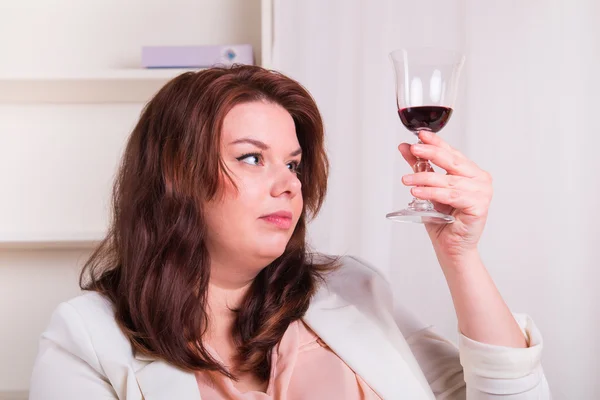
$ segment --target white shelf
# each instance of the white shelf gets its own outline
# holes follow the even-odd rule
[[[96,247],[106,235],[103,232],[93,233],[89,233],[70,234],[60,233],[32,236],[10,234],[12,235],[0,234],[0,249],[30,249],[34,250],[41,249],[71,249],[76,248],[87,249]]]
[[[31,103],[144,103],[166,83],[171,79],[187,71],[198,71],[198,69],[170,69],[119,69],[71,73],[67,74],[25,75],[14,75],[0,76],[0,103],[18,104]]]
[[[201,69],[164,68],[124,68],[122,69],[111,69],[91,71],[84,72],[78,71],[56,74],[9,74],[2,76],[2,80],[22,80],[35,81],[58,80],[68,81],[93,80],[109,81],[114,80],[160,80],[169,79],[184,72],[191,71],[197,71]]]
[[[26,391],[14,392],[6,392],[0,391],[0,400],[27,400],[28,398],[28,392]]]

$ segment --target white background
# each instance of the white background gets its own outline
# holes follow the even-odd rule
[[[328,148],[333,164],[328,203],[312,230],[315,243],[325,251],[359,254],[382,269],[391,277],[396,295],[425,321],[436,325],[448,338],[457,339],[456,321],[446,285],[423,227],[390,223],[383,215],[406,205],[411,198],[399,179],[410,170],[395,148],[398,143],[415,139],[401,126],[395,110],[394,81],[388,52],[402,46],[437,45],[464,51],[468,59],[461,79],[462,91],[452,119],[441,135],[494,176],[495,195],[487,227],[480,246],[484,261],[512,310],[531,314],[545,338],[544,366],[555,399],[600,399],[598,330],[600,326],[598,283],[600,279],[597,250],[600,243],[600,197],[598,116],[600,112],[600,7],[596,1],[517,0],[492,2],[471,0],[417,1],[317,1],[290,2],[281,0],[275,2],[275,65],[304,83],[314,93],[327,122]]]
[[[512,310],[531,314],[545,337],[544,365],[555,399],[594,399],[600,397],[598,345],[595,339],[600,323],[596,282],[600,281],[594,251],[598,249],[600,180],[597,176],[600,50],[599,6],[593,1],[534,0],[487,2],[469,0],[275,1],[274,66],[300,80],[314,94],[325,118],[332,169],[328,199],[322,214],[311,227],[312,242],[318,250],[360,255],[390,276],[397,296],[425,320],[438,326],[445,335],[456,339],[456,322],[447,288],[423,227],[390,223],[383,217],[387,212],[404,207],[411,198],[399,178],[410,170],[396,151],[397,143],[415,140],[400,124],[395,109],[391,64],[386,53],[403,45],[438,45],[463,50],[467,56],[460,97],[453,117],[442,136],[495,176],[495,197],[481,249],[485,262]],[[38,73],[138,66],[141,45],[259,42],[259,2],[243,0],[116,1],[34,0],[0,1],[0,75],[18,72]],[[37,184],[55,176],[58,187],[51,201],[59,201],[86,194],[56,173],[74,174],[89,191],[107,192],[118,155],[113,151],[130,131],[141,105],[97,106],[0,106],[0,189],[19,176],[34,196],[17,201],[3,190],[0,200],[1,212],[35,213]],[[77,294],[76,276],[88,252],[81,250],[0,250],[0,391],[26,389],[38,338],[56,304]],[[70,146],[81,149],[77,156],[94,161],[56,171],[46,162],[48,152],[39,152],[39,143],[52,137],[66,137]],[[88,210],[76,201],[73,211],[93,224],[105,216],[97,209]],[[99,208],[103,203],[95,196],[91,196]]]

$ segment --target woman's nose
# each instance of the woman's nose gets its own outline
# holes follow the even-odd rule
[[[301,189],[301,183],[297,175],[286,166],[281,168],[277,168],[277,172],[275,170],[273,182],[271,189],[271,195],[274,197],[278,197],[282,195],[287,195],[293,197],[299,194]]]

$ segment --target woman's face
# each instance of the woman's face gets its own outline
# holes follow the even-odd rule
[[[207,245],[212,261],[225,269],[233,268],[239,273],[240,268],[258,269],[267,265],[283,253],[299,218],[303,207],[301,187],[296,171],[301,159],[301,151],[292,117],[284,108],[275,104],[258,101],[236,105],[225,117],[221,137],[221,152],[224,163],[238,190],[225,177],[221,180],[223,195],[212,200],[205,205],[208,232]],[[246,272],[257,274],[260,269]]]

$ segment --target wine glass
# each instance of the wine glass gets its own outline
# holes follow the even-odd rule
[[[396,96],[398,112],[401,121],[406,128],[418,136],[419,131],[424,130],[436,133],[444,127],[451,116],[458,89],[458,80],[465,58],[461,53],[438,48],[422,47],[424,48],[404,48],[392,51],[390,55],[394,70],[396,83]],[[445,224],[454,222],[454,217],[437,211],[429,200],[414,198],[405,210],[388,213],[387,218],[398,222],[429,223]],[[415,172],[428,172],[434,171],[429,161],[417,157],[417,161],[413,168]]]

